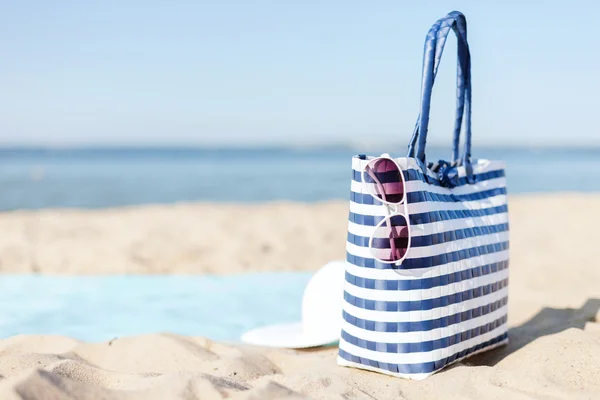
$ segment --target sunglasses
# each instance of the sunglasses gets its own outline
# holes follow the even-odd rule
[[[369,240],[369,248],[374,258],[379,262],[400,264],[405,258],[411,243],[410,227],[406,196],[406,187],[401,166],[386,153],[381,156],[373,159],[366,164],[362,171],[362,183],[369,194],[384,205],[386,216],[376,226]],[[398,210],[399,206],[403,206],[403,213]]]

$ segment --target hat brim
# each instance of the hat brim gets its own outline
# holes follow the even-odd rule
[[[267,326],[254,329],[247,332],[241,337],[242,342],[249,344],[266,347],[289,348],[295,349],[316,347],[336,344],[339,340],[340,334],[338,333],[334,335],[330,333],[308,333],[303,330],[302,322],[297,323],[281,324]]]

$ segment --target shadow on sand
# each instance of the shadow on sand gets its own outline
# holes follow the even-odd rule
[[[482,365],[493,366],[512,353],[518,350],[538,338],[548,335],[555,334],[570,328],[577,328],[581,329],[585,326],[586,322],[594,321],[596,315],[600,309],[600,299],[594,298],[587,300],[582,307],[575,309],[566,308],[568,309],[544,308],[528,321],[519,326],[509,329],[509,345],[473,356],[465,360],[464,364],[471,365]]]

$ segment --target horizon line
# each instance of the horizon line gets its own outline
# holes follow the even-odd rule
[[[286,143],[244,143],[235,145],[219,143],[179,143],[175,144],[157,143],[130,144],[124,143],[55,144],[0,144],[0,151],[57,151],[132,150],[223,150],[332,150],[367,151],[389,147],[400,148],[407,148],[406,144],[400,147],[397,143],[361,143],[314,143],[308,144]],[[568,150],[600,150],[600,143],[576,144],[559,143],[521,144],[508,142],[506,143],[485,143],[477,144],[474,148],[490,149],[523,150],[563,149]],[[428,147],[435,150],[450,149],[450,144],[445,145],[440,143],[430,143]]]

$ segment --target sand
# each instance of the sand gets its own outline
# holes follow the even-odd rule
[[[509,302],[510,345],[469,359],[420,382],[407,381],[379,374],[335,366],[336,348],[301,351],[270,349],[218,343],[205,338],[184,337],[165,333],[121,338],[103,343],[82,343],[68,337],[20,336],[0,340],[0,400],[69,399],[305,399],[600,399],[600,195],[561,194],[512,196],[509,201],[511,224],[511,268]],[[250,206],[197,204],[89,211],[59,210],[0,213],[0,270],[4,273],[96,274],[119,273],[229,273],[264,270],[314,270],[329,260],[344,257],[346,202],[329,202],[315,205],[284,203]],[[226,238],[229,247],[221,246]]]
[[[146,206],[88,211],[84,210],[62,210],[22,211],[0,214],[0,273],[86,274],[236,273],[255,271],[286,270],[314,270],[329,260],[343,258],[348,211],[348,203],[337,201],[313,205],[283,202],[270,204],[242,205],[186,204],[168,206]]]

